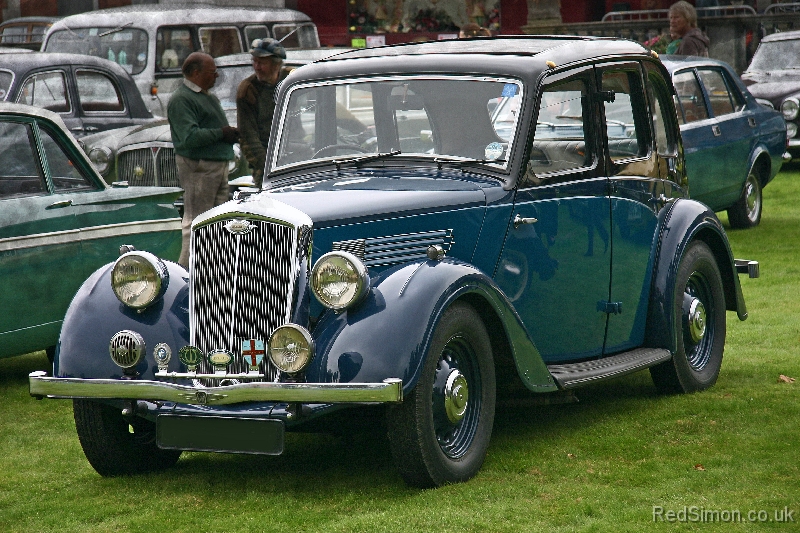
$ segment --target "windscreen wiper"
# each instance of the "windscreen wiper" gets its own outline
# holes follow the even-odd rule
[[[440,171],[445,163],[453,165],[460,169],[469,166],[484,164],[506,163],[507,159],[462,159],[440,158],[435,158],[434,161],[437,165],[437,167]]]
[[[360,168],[363,164],[395,156],[401,154],[401,150],[393,150],[393,151],[382,153],[371,154],[350,159],[333,161],[338,172],[342,165],[353,164],[356,168]]]

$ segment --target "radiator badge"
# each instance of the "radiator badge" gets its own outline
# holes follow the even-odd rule
[[[195,371],[202,358],[202,353],[198,348],[188,345],[181,348],[178,353],[179,360],[186,366],[188,371],[191,372]]]
[[[237,235],[246,234],[253,230],[255,226],[247,220],[241,220],[235,219],[228,222],[224,225],[225,229],[232,234]]]
[[[171,359],[172,352],[169,346],[165,343],[160,343],[155,346],[154,351],[154,358],[158,366],[159,371],[164,372],[168,370],[168,364]]]
[[[242,340],[242,355],[245,362],[249,364],[251,371],[258,371],[258,367],[265,355],[265,350],[264,341],[259,339],[250,339],[246,340]]]
[[[207,361],[213,367],[216,372],[225,372],[233,357],[229,351],[222,349],[216,349],[208,353]]]

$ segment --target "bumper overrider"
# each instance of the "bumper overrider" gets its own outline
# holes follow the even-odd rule
[[[160,401],[201,405],[223,405],[247,402],[348,403],[397,403],[403,401],[402,380],[398,378],[389,378],[380,383],[275,383],[265,382],[243,383],[214,387],[200,387],[160,381],[131,379],[85,379],[48,376],[43,370],[29,373],[29,387],[31,396],[38,398],[84,398],[140,400]]]

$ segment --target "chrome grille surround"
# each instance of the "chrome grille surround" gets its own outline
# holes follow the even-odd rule
[[[392,265],[420,259],[427,259],[427,248],[432,245],[439,245],[447,253],[454,243],[453,229],[444,229],[413,233],[353,240],[337,241],[332,244],[332,251],[345,251],[351,253],[363,261],[366,267],[378,267]]]
[[[228,213],[204,222],[192,228],[190,270],[190,343],[206,354],[215,349],[224,349],[234,353],[234,361],[227,367],[230,373],[247,372],[250,366],[243,361],[241,353],[242,340],[261,339],[266,342],[274,329],[290,321],[294,307],[298,278],[304,264],[307,271],[311,250],[311,227],[294,225],[252,214]],[[279,371],[265,357],[259,366],[259,372],[265,374],[265,381],[277,381]],[[202,374],[214,371],[204,359],[197,370]],[[245,232],[230,229],[249,224],[249,230]]]
[[[138,144],[123,147],[117,154],[117,179],[121,181],[127,181],[130,186],[180,186],[177,174],[177,169],[173,144],[166,142],[154,142],[156,143]]]

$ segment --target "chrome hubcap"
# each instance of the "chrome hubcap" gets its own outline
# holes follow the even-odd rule
[[[698,343],[704,336],[706,331],[706,312],[702,302],[698,298],[693,298],[690,304],[688,316],[688,325],[690,335],[694,343]]]
[[[467,380],[463,374],[457,369],[453,369],[448,376],[444,391],[445,412],[451,423],[455,424],[462,420],[467,410],[469,393]]]

